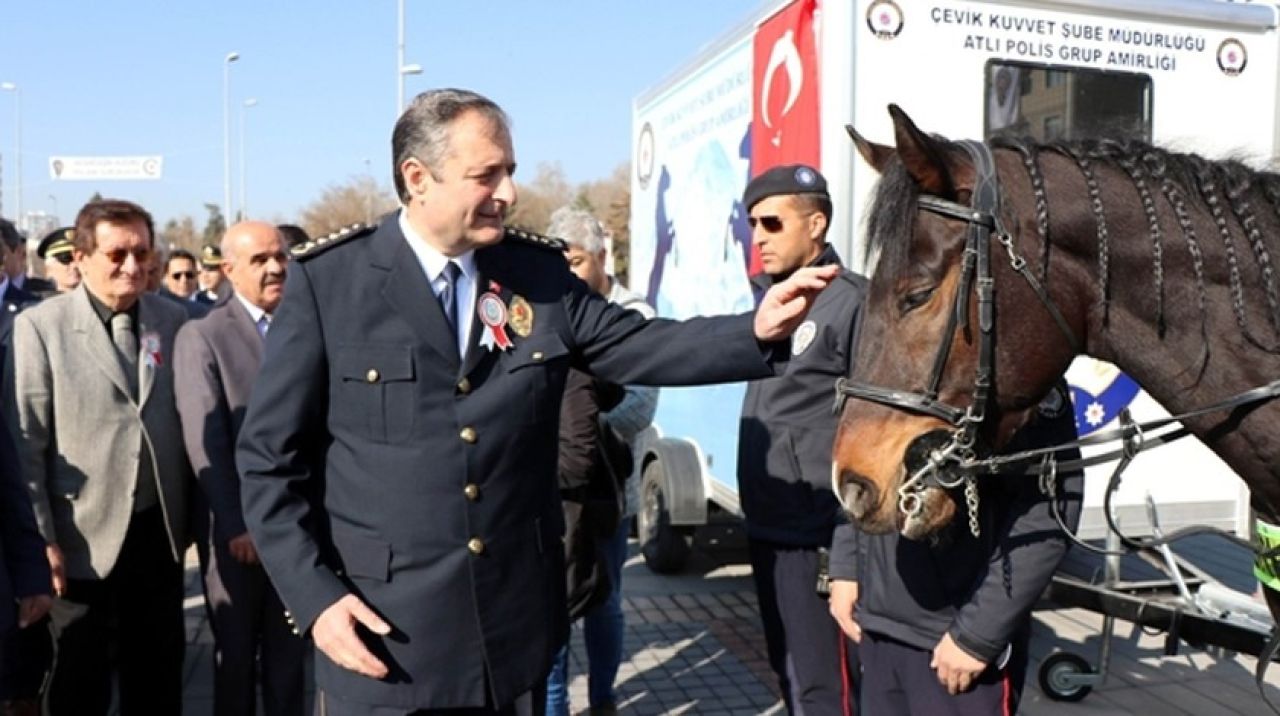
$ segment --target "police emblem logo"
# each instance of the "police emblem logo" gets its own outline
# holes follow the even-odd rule
[[[1221,71],[1228,76],[1237,76],[1243,72],[1248,60],[1247,51],[1242,42],[1234,38],[1227,38],[1220,45],[1217,52],[1217,63]]]
[[[866,22],[872,33],[879,39],[891,39],[897,37],[902,30],[904,23],[904,19],[902,11],[898,4],[892,0],[877,0],[869,5],[866,14]]]
[[[802,186],[808,187],[815,185],[817,177],[815,173],[808,167],[798,167],[795,172],[795,180]]]
[[[526,337],[532,332],[534,316],[532,308],[525,298],[516,294],[511,300],[509,307],[509,323],[514,332],[521,337]]]
[[[816,324],[811,319],[803,323],[797,328],[792,337],[792,355],[797,356],[804,352],[812,343],[816,335]]]

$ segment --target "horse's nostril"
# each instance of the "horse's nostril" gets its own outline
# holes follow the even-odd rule
[[[842,469],[840,481],[843,501],[846,507],[855,517],[860,518],[873,511],[878,500],[878,491],[871,479],[852,471]]]

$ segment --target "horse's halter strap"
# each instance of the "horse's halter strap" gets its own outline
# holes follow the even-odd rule
[[[974,462],[978,432],[986,416],[994,375],[995,321],[994,277],[991,262],[990,240],[993,234],[1005,249],[1012,269],[1023,276],[1057,324],[1074,352],[1079,352],[1079,345],[1067,322],[1042,285],[1015,250],[1012,238],[999,218],[1000,198],[994,158],[987,145],[974,141],[957,142],[972,158],[975,174],[975,184],[970,207],[929,194],[918,197],[918,209],[965,222],[968,228],[953,307],[925,391],[921,393],[880,387],[845,378],[837,380],[834,411],[839,414],[847,398],[860,399],[911,412],[931,415],[947,422],[954,427],[950,441],[941,448],[931,452],[926,465],[908,478],[900,489],[900,507],[909,514],[918,511],[921,506],[918,496],[909,497],[927,487],[954,488],[970,477],[969,471],[961,468]],[[938,400],[943,373],[958,327],[968,327],[970,288],[977,294],[978,356],[970,406],[963,409]],[[949,480],[942,479],[940,468],[948,464],[955,465],[957,478]]]

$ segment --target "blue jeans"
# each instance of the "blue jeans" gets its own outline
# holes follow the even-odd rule
[[[622,568],[627,556],[627,539],[630,520],[625,518],[615,534],[602,545],[608,559],[606,564],[612,588],[608,599],[583,616],[584,636],[589,670],[588,677],[589,706],[594,707],[615,704],[614,682],[622,659],[623,635],[625,626],[621,598],[621,582]],[[566,643],[555,657],[547,683],[547,716],[568,716],[569,648]]]

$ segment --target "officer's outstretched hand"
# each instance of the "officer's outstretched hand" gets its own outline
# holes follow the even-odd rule
[[[856,643],[860,643],[862,636],[862,630],[854,618],[854,612],[858,597],[858,582],[849,580],[833,579],[830,581],[829,612],[849,639]]]
[[[355,595],[347,594],[322,612],[313,626],[312,635],[315,645],[336,664],[344,668],[374,679],[384,678],[388,673],[388,668],[369,651],[356,632],[357,622],[379,635],[387,635],[391,628]]]
[[[818,267],[807,267],[799,269],[784,281],[771,287],[763,298],[756,312],[754,323],[754,332],[757,339],[767,342],[782,340],[790,336],[804,319],[818,293],[838,275],[840,268],[837,264]]]

